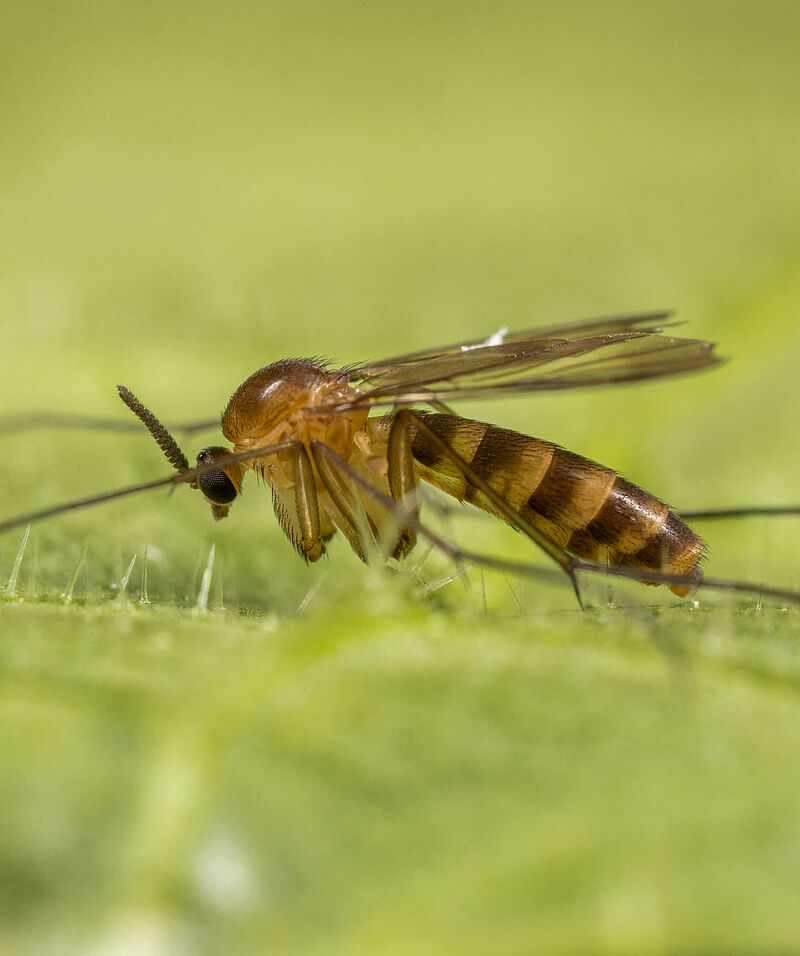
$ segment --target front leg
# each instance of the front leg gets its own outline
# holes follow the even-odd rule
[[[324,554],[326,549],[321,530],[318,498],[312,468],[307,450],[300,441],[290,441],[282,451],[291,455],[293,484],[289,485],[283,480],[276,484],[277,474],[273,474],[268,465],[264,469],[264,474],[272,488],[275,513],[284,532],[301,555],[309,562],[316,562]]]
[[[387,475],[390,492],[393,499],[406,507],[410,519],[418,519],[419,507],[417,496],[417,482],[412,451],[412,439],[411,424],[414,418],[406,409],[397,412],[391,426],[388,440],[387,461],[388,468]],[[403,557],[412,549],[416,542],[416,534],[415,525],[406,519],[399,529],[399,538],[394,553],[397,558]]]
[[[295,489],[295,501],[301,537],[300,547],[309,562],[316,562],[325,552],[326,548],[321,536],[318,498],[315,486],[313,471],[308,453],[304,445],[298,441],[294,451]]]

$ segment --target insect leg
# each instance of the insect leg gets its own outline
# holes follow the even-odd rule
[[[485,495],[503,517],[513,526],[519,529],[545,552],[554,561],[560,566],[571,582],[579,605],[583,606],[575,572],[581,563],[547,535],[536,527],[522,514],[511,506],[456,452],[427,425],[422,418],[411,411],[405,413],[413,420],[414,426],[420,431],[448,458],[452,461],[465,478]]]
[[[466,477],[479,488],[512,525],[518,528],[536,543],[563,568],[570,578],[578,600],[582,605],[576,579],[576,571],[628,578],[645,583],[675,585],[687,588],[689,593],[698,587],[698,580],[692,575],[676,575],[586,561],[575,558],[530,523],[525,517],[510,506],[448,445],[431,430],[423,420],[412,413],[416,423],[430,438],[459,468]],[[768,596],[779,600],[800,603],[800,593],[786,589],[761,587],[745,582],[705,578],[701,584],[707,588]],[[789,513],[796,513],[796,509],[790,507]]]
[[[319,507],[311,463],[307,452],[302,443],[298,441],[294,445],[295,499],[296,509],[301,535],[300,547],[309,561],[317,561],[325,551],[325,545],[321,537]]]
[[[758,506],[738,508],[722,508],[680,512],[681,517],[688,520],[737,519],[747,517],[777,517],[796,516],[800,515],[800,505],[793,506]]]
[[[339,525],[354,551],[367,564],[367,551],[358,527],[366,525],[369,532],[377,543],[377,531],[373,522],[365,515],[361,514],[352,494],[342,476],[341,471],[333,467],[327,457],[319,452],[321,448],[328,448],[322,443],[315,439],[310,446],[313,459],[323,483],[340,515],[341,521]]]
[[[417,482],[412,453],[412,434],[409,426],[412,417],[406,409],[398,411],[389,432],[387,456],[388,470],[387,477],[392,498],[404,504],[415,517],[419,515],[419,506],[416,497]],[[406,522],[400,527],[400,536],[395,552],[396,557],[406,556],[416,542],[416,532],[412,525]]]
[[[455,562],[468,562],[510,573],[524,574],[554,582],[561,579],[557,572],[523,563],[475,553],[457,546],[443,538],[420,520],[414,510],[386,494],[330,447],[316,439],[311,442],[312,455],[322,476],[324,470],[328,480],[337,482],[344,489],[346,479],[375,501],[392,516],[400,527],[407,523],[420,535]]]
[[[456,562],[469,562],[505,572],[515,573],[552,582],[556,581],[556,573],[529,564],[481,554],[458,547],[437,534],[404,506],[387,495],[324,443],[314,439],[312,449],[315,462],[326,460],[330,472],[343,475],[389,512],[399,524],[407,522],[436,548]],[[570,580],[576,572],[592,573],[657,584],[674,584],[696,587],[698,582],[692,577],[613,565],[608,566],[572,558]],[[800,592],[779,588],[772,588],[741,581],[704,578],[702,588],[768,597],[780,601],[800,604]]]
[[[194,468],[162,478],[101,493],[87,497],[76,499],[0,521],[0,534],[21,526],[72,511],[79,510],[137,494],[144,491],[170,486],[174,488],[181,484],[187,484],[191,487],[196,478],[213,470],[236,463],[293,450],[295,440],[277,443],[269,446],[254,448],[219,459],[201,464]]]
[[[61,430],[68,429],[94,431],[103,431],[113,433],[138,432],[141,426],[130,420],[121,420],[117,418],[58,412],[33,412],[12,414],[0,416],[0,433],[24,432],[31,430]],[[197,432],[219,428],[219,417],[208,420],[173,423],[169,425],[169,430],[173,433],[188,435]]]

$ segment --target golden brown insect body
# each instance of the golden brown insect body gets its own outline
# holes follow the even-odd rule
[[[385,554],[403,557],[420,535],[457,562],[473,562],[501,570],[535,574],[541,569],[470,551],[448,541],[420,520],[417,484],[419,478],[519,529],[564,571],[580,600],[577,573],[603,573],[663,585],[684,596],[700,585],[704,543],[666,503],[601,465],[545,441],[451,413],[451,402],[650,380],[714,367],[719,361],[710,342],[664,334],[665,312],[605,318],[493,336],[489,340],[458,343],[335,370],[309,359],[284,359],[255,372],[235,391],[222,417],[222,432],[232,447],[203,448],[193,468],[166,428],[127,388],[119,386],[120,396],[148,430],[178,474],[76,500],[0,522],[0,532],[61,513],[156,488],[185,483],[202,491],[216,520],[227,515],[248,470],[253,470],[271,487],[276,515],[293,545],[310,563],[319,560],[336,529],[344,534],[355,552],[365,561],[375,545]],[[742,582],[704,581],[705,586],[800,602],[800,593]],[[800,507],[697,512],[703,518],[769,513],[798,514]],[[389,413],[371,414],[383,406]]]
[[[610,469],[551,443],[491,425],[448,415],[421,413],[429,427],[466,462],[505,501],[566,551],[582,559],[683,576],[700,575],[698,566],[705,549],[704,543],[668,505]],[[412,447],[419,476],[452,495],[506,520],[489,499],[421,434],[415,435]],[[691,589],[677,585],[671,590],[685,596]]]
[[[501,511],[461,467],[458,458],[489,485],[514,513],[519,513],[556,544],[582,559],[700,579],[698,566],[704,552],[704,543],[665,503],[605,467],[547,442],[491,425],[448,414],[417,412],[409,425],[414,474],[451,495],[515,525],[507,509]],[[282,360],[253,374],[234,393],[222,417],[222,429],[235,454],[293,439],[307,448],[320,510],[320,535],[310,548],[304,548],[296,502],[296,461],[291,451],[246,462],[271,486],[276,514],[287,536],[311,562],[320,559],[335,526],[342,527],[342,513],[316,468],[311,442],[322,441],[389,495],[389,437],[398,420],[394,413],[368,419],[368,408],[322,414],[316,410],[328,403],[353,401],[359,391],[348,384],[347,372],[332,372],[309,359]],[[386,534],[387,512],[362,493],[360,502],[378,538]],[[447,456],[419,426],[419,419],[459,457]],[[689,587],[673,586],[675,593],[687,595]],[[391,550],[401,554],[405,549],[396,541]]]

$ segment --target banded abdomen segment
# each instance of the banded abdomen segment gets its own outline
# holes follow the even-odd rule
[[[700,578],[698,566],[704,552],[704,543],[667,504],[603,466],[550,443],[495,426],[449,415],[417,412],[432,431],[445,442],[514,510],[520,512],[538,529],[575,556],[586,560]],[[413,433],[412,450],[419,476],[462,501],[466,501],[502,519],[509,520],[419,428]],[[673,585],[672,591],[684,597],[691,589]]]

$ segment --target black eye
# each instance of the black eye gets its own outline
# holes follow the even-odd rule
[[[237,495],[237,491],[233,483],[223,470],[218,469],[200,475],[198,479],[199,487],[208,500],[216,504],[228,504],[234,501]]]

